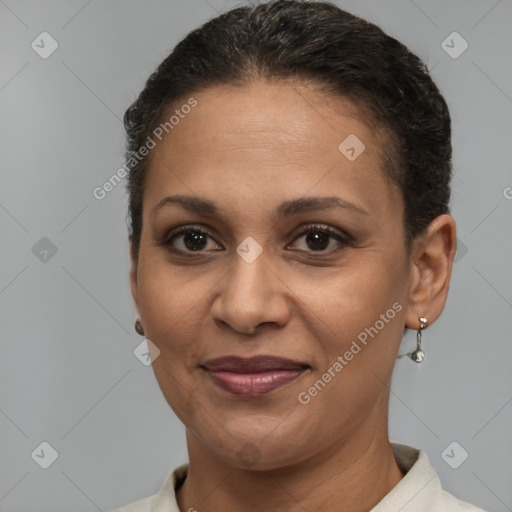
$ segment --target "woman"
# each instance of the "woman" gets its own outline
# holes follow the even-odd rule
[[[148,339],[154,371],[164,397],[185,426],[190,463],[172,469],[158,494],[124,507],[121,512],[299,510],[436,512],[481,510],[445,492],[424,451],[389,442],[387,420],[391,375],[405,328],[418,330],[418,346],[410,356],[417,363],[422,361],[421,333],[439,317],[445,305],[456,247],[456,225],[449,213],[451,165],[450,118],[446,104],[421,61],[400,43],[375,26],[328,3],[280,0],[250,8],[239,8],[222,15],[189,34],[159,66],[125,116],[128,141],[131,288],[138,315],[135,329]]]

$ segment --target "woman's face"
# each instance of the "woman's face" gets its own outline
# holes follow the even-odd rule
[[[161,350],[152,367],[166,400],[188,429],[189,442],[235,466],[263,469],[276,468],[327,452],[350,438],[356,451],[387,425],[388,384],[403,333],[411,278],[411,264],[404,245],[403,202],[399,190],[383,178],[381,153],[384,145],[375,128],[364,123],[351,102],[331,99],[300,85],[256,83],[242,88],[219,86],[194,95],[197,104],[153,150],[143,198],[143,224],[139,260],[131,272],[132,291],[147,338]],[[252,368],[217,371],[207,361],[226,356],[249,358],[262,355],[286,358],[301,366],[294,369],[271,361],[267,373]],[[187,201],[161,200],[179,195]],[[175,234],[183,226],[193,233]]]

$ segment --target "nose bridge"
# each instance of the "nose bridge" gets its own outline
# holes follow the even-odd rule
[[[267,259],[262,253],[252,261],[241,256],[237,253],[233,258],[232,267],[227,277],[227,298],[236,302],[235,306],[241,309],[249,310],[258,307],[267,300],[270,292],[268,288],[273,284],[269,282],[269,274],[273,275],[268,267],[269,263]],[[243,250],[243,246],[240,246],[239,250]]]
[[[243,257],[251,251],[250,245],[248,251],[244,253],[244,244],[240,244],[241,255],[237,252],[233,257],[232,266],[230,270],[222,281],[220,293],[213,306],[213,314],[216,319],[225,322],[238,331],[251,332],[261,323],[273,322],[281,324],[285,321],[288,313],[285,299],[280,288],[279,281],[271,269],[268,257],[262,252],[255,259]]]

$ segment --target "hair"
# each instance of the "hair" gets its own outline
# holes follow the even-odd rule
[[[403,44],[386,34],[377,26],[341,9],[328,1],[274,0],[254,7],[239,7],[218,16],[189,33],[161,63],[150,76],[138,98],[125,112],[124,123],[127,134],[127,160],[141,148],[172,106],[187,96],[217,85],[243,86],[257,80],[271,81],[288,80],[300,83],[318,85],[329,95],[349,100],[358,108],[361,115],[374,120],[390,143],[383,159],[383,171],[386,178],[399,187],[404,203],[404,225],[406,245],[409,251],[413,239],[424,232],[434,218],[449,211],[450,183],[452,172],[451,122],[447,104],[430,76],[424,63]],[[129,237],[132,243],[131,258],[138,260],[142,227],[142,199],[149,163],[149,154],[131,167],[127,181],[129,200]]]

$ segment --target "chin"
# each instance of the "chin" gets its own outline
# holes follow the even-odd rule
[[[248,470],[263,471],[278,469],[298,463],[307,458],[308,454],[304,450],[304,441],[291,431],[281,432],[278,438],[272,438],[273,428],[268,429],[258,435],[253,427],[251,430],[229,430],[230,435],[223,439],[221,443],[210,440],[207,444],[214,449],[217,455],[225,459],[226,463],[235,467]],[[313,447],[311,442],[308,446]]]

